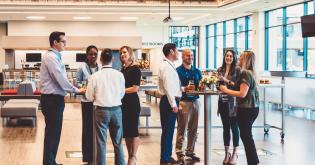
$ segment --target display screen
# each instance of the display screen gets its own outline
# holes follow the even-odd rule
[[[301,18],[302,34],[303,37],[314,37],[315,35],[315,15],[309,15],[305,16],[302,16]]]
[[[26,53],[26,62],[41,62],[41,53]]]
[[[86,54],[84,53],[76,53],[76,62],[85,62],[86,60]]]

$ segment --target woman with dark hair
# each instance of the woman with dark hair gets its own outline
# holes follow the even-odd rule
[[[220,89],[221,91],[231,96],[235,96],[237,98],[236,103],[237,101],[237,115],[239,128],[240,132],[240,136],[244,145],[247,161],[247,165],[255,165],[259,164],[259,160],[256,149],[252,134],[252,126],[258,115],[259,111],[259,94],[257,88],[256,76],[255,71],[255,54],[251,51],[244,51],[241,55],[239,60],[239,64],[242,70],[241,73],[240,78],[236,81],[234,90],[226,88],[228,87],[221,84]]]
[[[93,109],[93,102],[89,102],[85,97],[85,95],[84,95],[81,101],[82,115],[82,144],[83,162],[85,162],[92,163],[93,161]],[[87,86],[87,82],[89,77],[96,72],[99,71],[101,66],[98,65],[96,61],[97,60],[98,50],[96,46],[92,45],[91,45],[87,47],[86,52],[86,60],[84,64],[79,68],[76,74],[76,79],[77,85],[82,87]]]
[[[134,62],[134,57],[133,50],[128,46],[122,46],[119,51],[120,53],[120,59],[123,66],[121,70],[124,76],[125,80],[125,95],[122,100],[122,110],[123,132],[123,136],[125,140],[128,152],[128,165],[136,165],[136,155],[140,141],[139,137],[138,128],[140,111],[141,109],[140,104],[139,97],[137,93],[139,89],[141,78],[141,72],[138,66]]]
[[[218,110],[217,114],[221,116],[221,119],[223,127],[223,137],[225,149],[225,157],[222,164],[236,164],[237,158],[237,149],[239,145],[239,130],[237,122],[237,118],[236,109],[234,105],[235,101],[235,97],[225,94],[221,94],[219,98],[218,105]],[[237,60],[235,52],[232,50],[227,50],[224,55],[223,63],[221,67],[217,69],[219,79],[225,83],[229,89],[234,89],[234,85],[240,74],[240,68],[236,66]],[[230,140],[231,139],[230,130],[232,130],[233,140],[233,150],[232,157],[229,152]]]

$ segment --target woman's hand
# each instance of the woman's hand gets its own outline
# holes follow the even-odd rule
[[[225,92],[227,89],[228,88],[224,85],[220,85],[219,89],[220,87],[220,91]]]

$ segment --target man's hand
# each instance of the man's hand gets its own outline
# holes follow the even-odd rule
[[[172,109],[173,113],[177,113],[178,111],[178,107],[172,107]]]
[[[86,89],[84,88],[80,88],[79,91],[80,94],[84,94],[86,91]]]

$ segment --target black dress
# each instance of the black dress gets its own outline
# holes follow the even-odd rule
[[[123,137],[125,138],[129,138],[138,137],[139,135],[138,129],[140,110],[141,110],[139,97],[137,93],[131,93],[129,94],[125,94],[125,95],[122,100],[122,112],[123,132]],[[133,86],[134,85],[140,86],[141,74],[141,72],[138,66],[134,65],[126,68],[122,68],[121,72],[123,73],[125,80],[125,87],[128,88]]]

